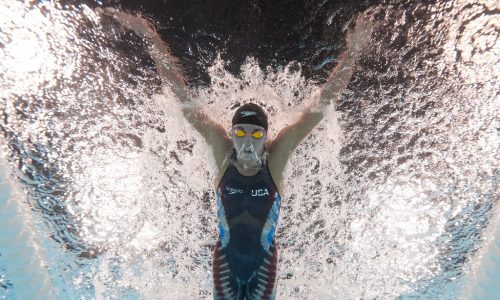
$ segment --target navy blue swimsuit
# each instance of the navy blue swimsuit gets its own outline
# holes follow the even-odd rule
[[[214,287],[214,299],[274,299],[276,280],[277,250],[274,242],[274,238],[281,201],[279,194],[266,163],[255,176],[244,176],[239,173],[234,165],[230,163],[220,182],[216,193],[217,203],[217,216],[219,224],[219,239],[215,248],[213,265]]]

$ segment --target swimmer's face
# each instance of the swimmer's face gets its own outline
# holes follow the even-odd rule
[[[260,161],[261,158],[264,151],[264,148],[267,137],[267,131],[262,127],[257,125],[249,124],[235,124],[232,128],[232,139],[234,147],[236,150],[238,160],[253,162]]]

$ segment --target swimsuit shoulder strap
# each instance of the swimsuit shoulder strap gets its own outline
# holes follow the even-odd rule
[[[232,150],[226,154],[226,159],[225,157],[224,163],[227,167],[232,166],[236,158],[236,153],[234,149]]]
[[[268,162],[267,160],[269,152],[266,150],[265,150],[262,156],[262,167],[267,169],[268,167]]]

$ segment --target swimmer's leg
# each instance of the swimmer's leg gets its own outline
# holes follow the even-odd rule
[[[277,270],[277,262],[278,254],[276,245],[273,243],[270,249],[270,253],[266,255],[261,266],[259,267],[254,276],[248,284],[247,295],[248,300],[275,300],[277,277],[276,278]]]
[[[213,289],[214,300],[240,300],[243,295],[241,290],[239,289],[241,285],[237,282],[235,277],[231,273],[226,257],[222,250],[222,246],[220,241],[218,241],[215,246],[213,257],[213,271],[214,291]]]

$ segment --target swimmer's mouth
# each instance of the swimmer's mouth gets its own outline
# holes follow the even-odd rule
[[[244,144],[240,150],[237,156],[238,159],[247,160],[253,161],[258,160],[258,156],[252,144]]]

